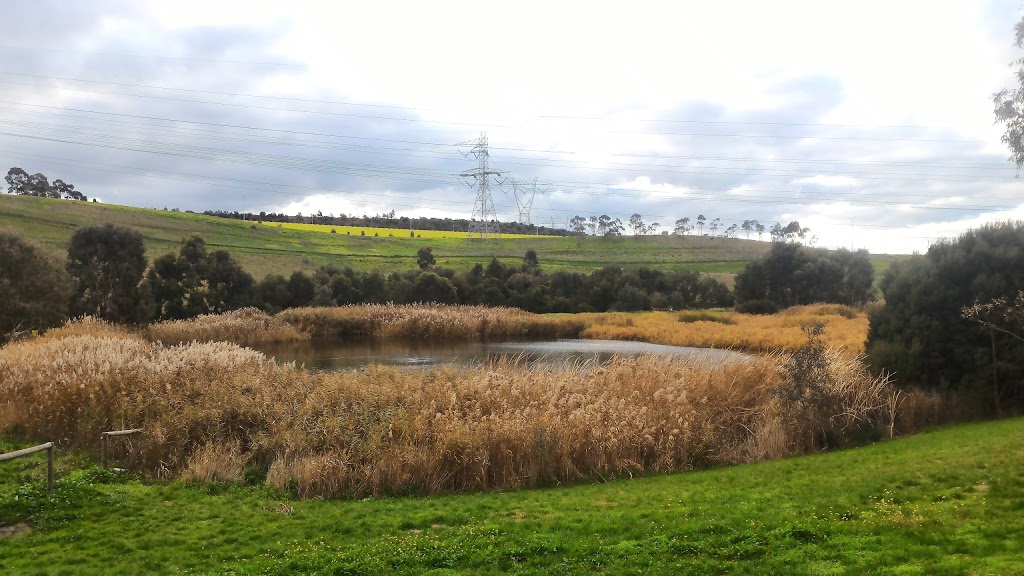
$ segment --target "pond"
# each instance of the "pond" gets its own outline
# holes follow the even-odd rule
[[[551,341],[459,342],[432,342],[398,341],[360,342],[326,341],[260,345],[252,347],[281,362],[295,362],[309,369],[342,370],[377,364],[414,368],[451,364],[479,364],[504,356],[522,357],[526,362],[553,365],[581,362],[606,362],[616,355],[629,356],[646,354],[686,356],[698,356],[716,364],[729,361],[742,361],[750,357],[745,354],[724,350],[680,347],[629,341],[568,339]]]

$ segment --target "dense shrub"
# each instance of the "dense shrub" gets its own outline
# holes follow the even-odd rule
[[[10,232],[0,231],[0,345],[13,333],[43,329],[63,323],[67,318],[68,299],[71,292],[71,279],[65,271],[63,263],[34,244]]]
[[[737,312],[747,314],[765,314],[769,315],[779,312],[780,308],[775,302],[765,299],[759,299],[755,300],[749,300],[738,304],[735,308]]]
[[[925,255],[894,263],[879,283],[887,303],[872,314],[867,347],[869,362],[874,369],[892,371],[900,382],[936,388],[959,390],[997,410],[1002,401],[1021,403],[1024,399],[1021,387],[1024,346],[1019,340],[963,319],[962,309],[976,302],[999,298],[1013,299],[1024,284],[1024,222],[987,225],[968,232],[956,239],[934,243]]]
[[[128,227],[106,224],[101,226],[87,226],[77,229],[72,235],[68,251],[67,269],[74,279],[74,289],[70,302],[70,311],[73,316],[89,315],[113,322],[137,324],[147,322],[153,314],[153,308],[148,288],[143,282],[143,276],[148,266],[142,234]]]
[[[775,243],[767,256],[751,262],[736,278],[735,297],[740,302],[763,299],[771,301],[782,307],[823,302],[856,305],[872,300],[873,293],[874,270],[865,250],[850,252],[843,249],[836,251],[814,250],[802,247],[798,244]]]

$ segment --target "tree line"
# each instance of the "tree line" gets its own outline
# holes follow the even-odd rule
[[[255,305],[271,313],[295,306],[332,306],[366,303],[427,303],[510,306],[538,313],[726,307],[734,303],[727,285],[699,273],[686,271],[666,272],[645,268],[629,270],[610,265],[587,274],[568,271],[544,272],[535,251],[529,249],[520,262],[504,262],[496,258],[461,272],[436,265],[432,249],[424,246],[417,254],[418,267],[404,272],[359,272],[347,267],[326,264],[310,275],[298,270],[287,277],[273,273],[256,282],[226,250],[210,250],[199,234],[184,239],[177,252],[162,255],[148,262],[141,233],[126,227],[107,224],[81,227],[71,237],[66,258],[62,260],[13,233],[0,231],[0,340],[60,324],[68,318],[89,315],[117,323],[142,324],[155,320],[183,319]]]
[[[471,221],[465,219],[396,216],[394,209],[386,214],[368,215],[324,214],[320,211],[305,215],[300,212],[294,215],[262,211],[258,213],[242,213],[235,211],[203,211],[204,215],[237,220],[245,220],[257,222],[273,222],[318,224],[340,226],[396,229],[397,230],[421,230],[466,232]],[[555,227],[546,227],[516,222],[497,222],[502,233],[534,235],[538,234],[564,236],[569,235],[566,230]]]
[[[715,218],[709,221],[703,214],[699,214],[694,221],[687,217],[677,219],[671,231],[657,222],[646,223],[640,213],[633,213],[625,225],[620,219],[606,215],[585,217],[581,215],[575,215],[569,222],[569,232],[578,237],[586,235],[602,237],[617,237],[623,235],[627,226],[635,237],[660,233],[666,235],[686,236],[696,229],[699,236],[719,237],[718,230],[722,231],[721,238],[737,238],[741,229],[748,240],[752,232],[758,234],[758,240],[762,240],[765,230],[769,232],[772,242],[795,241],[804,239],[811,229],[800,226],[799,221],[793,221],[784,226],[778,222],[770,229],[756,220],[745,220],[740,224],[733,224],[725,228],[720,218]],[[703,234],[706,223],[709,234]]]
[[[87,201],[87,196],[76,189],[74,185],[58,179],[50,183],[47,176],[41,173],[30,174],[25,170],[19,167],[11,167],[5,178],[7,185],[7,190],[9,194]]]

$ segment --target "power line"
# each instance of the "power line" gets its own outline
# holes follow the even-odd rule
[[[278,112],[285,112],[394,121],[413,122],[458,126],[497,128],[514,128],[510,125],[475,122],[460,122],[391,116],[387,116],[318,110],[307,110],[256,105],[233,102],[221,102],[209,100],[198,100],[157,95],[95,90],[72,87],[58,87],[14,82],[0,80],[0,84],[38,88],[66,90],[87,93],[162,100],[189,103],[253,109]],[[628,131],[610,130],[610,134],[649,135],[718,138],[772,139],[856,141],[869,141],[951,143],[985,143],[985,140],[941,138],[918,138],[896,137],[799,135],[736,133],[644,131]]]
[[[105,56],[115,56],[137,58],[189,61],[252,65],[276,67],[309,68],[307,64],[298,63],[253,61],[176,56],[170,56],[105,50],[103,51],[90,51],[90,55]],[[0,50],[23,51],[27,50],[33,51],[70,52],[80,53],[80,50],[38,45],[34,44],[30,48],[24,46],[0,45]]]
[[[6,150],[0,152],[16,155],[47,159],[57,163],[73,165],[89,169],[138,176],[227,188],[288,195],[306,198],[309,194],[284,191],[280,188],[291,188],[316,192],[362,196],[368,196],[374,198],[421,200],[419,197],[384,195],[377,193],[359,193],[347,191],[326,189],[276,182],[265,182],[222,177],[215,177],[160,170],[138,168],[104,163],[86,162],[65,158]],[[436,203],[443,203],[465,205],[458,201],[427,198],[431,205],[387,202],[380,203],[388,207],[419,208],[429,208]],[[174,178],[152,174],[137,174],[111,168],[123,168],[129,170],[157,172],[164,174],[186,176],[186,178]],[[259,188],[211,182],[205,180],[221,180],[265,186],[272,188]],[[860,224],[864,227],[898,230],[906,229],[906,226],[890,226],[870,224]],[[675,215],[644,214],[645,217],[671,220]],[[549,204],[549,209],[554,212],[580,213],[576,210],[551,208]],[[904,236],[899,238],[913,239],[934,238],[934,236]],[[608,211],[608,215],[628,217],[630,214]],[[743,222],[738,219],[721,218],[725,222]],[[325,194],[329,197],[337,197],[330,194]],[[194,178],[203,178],[202,182]],[[512,208],[507,205],[502,208]]]
[[[147,149],[93,142],[78,142],[65,139],[0,132],[4,135],[87,146],[204,159],[211,159],[219,161],[351,175],[355,176],[445,185],[452,174],[418,172],[411,169],[397,170],[393,167],[376,167],[372,165],[350,165],[313,159],[229,151],[211,148],[203,149],[217,153],[228,153],[213,157],[199,152],[200,148],[184,145],[162,149]],[[687,196],[681,198],[677,195],[668,196],[652,194],[648,191],[607,184],[598,185],[592,183],[552,182],[552,185],[576,185],[580,187],[570,193],[635,198],[639,196],[627,192],[640,192],[643,199],[700,200],[711,200],[722,204],[731,202],[769,204],[787,203],[805,205],[826,203],[837,198],[808,198],[773,196],[723,198],[716,194],[704,194],[687,192]],[[1008,209],[1004,206],[979,206],[975,205],[941,206],[894,201],[860,200],[858,204],[904,207],[926,210],[934,210],[968,212]],[[733,189],[703,187],[690,189],[710,192],[729,192]],[[746,189],[745,192],[758,193],[792,193],[785,190],[770,190]],[[440,180],[426,180],[417,176],[431,176],[443,178]],[[261,158],[254,162],[253,157]]]
[[[895,181],[909,179],[916,181],[962,182],[1013,182],[1013,179],[983,179],[967,174],[933,174],[898,172],[872,172],[845,170],[827,170],[821,169],[803,170],[781,167],[749,167],[742,169],[725,166],[696,167],[692,170],[680,170],[668,165],[654,165],[619,163],[610,163],[616,172],[636,172],[646,174],[671,174],[756,176],[763,178],[785,178],[807,176],[818,176],[831,174],[863,179]],[[206,140],[215,140],[231,142],[279,145],[336,150],[439,160],[455,156],[412,148],[377,147],[304,140],[254,139],[231,133],[196,131],[181,131],[174,127],[156,127],[149,125],[132,126],[133,131],[146,134],[157,130],[160,136],[202,138]],[[32,136],[49,133],[61,135],[74,134],[84,135],[97,134],[106,138],[110,137],[109,128],[103,127],[51,124],[36,122],[0,120],[0,124],[33,129]],[[572,169],[580,167],[562,163],[547,163],[505,161],[503,164],[536,168],[563,168]]]
[[[406,144],[450,148],[450,144],[438,142],[382,138],[344,134],[281,129],[232,124],[199,121],[176,118],[120,113],[113,112],[0,100],[0,103],[69,112],[164,122],[287,134]],[[667,160],[704,160],[742,162],[818,163],[845,165],[879,165],[937,167],[950,166],[963,167],[994,168],[1005,167],[1005,164],[983,164],[949,161],[944,164],[926,163],[910,161],[894,161],[868,160],[856,162],[826,159],[772,159],[716,156],[708,157],[681,155],[644,154],[624,153],[607,153],[609,157],[640,158]],[[491,150],[517,151],[544,154],[577,155],[576,151],[542,149],[532,148],[490,146]],[[99,120],[92,118],[72,117],[81,120]],[[586,164],[584,160],[566,160]]]

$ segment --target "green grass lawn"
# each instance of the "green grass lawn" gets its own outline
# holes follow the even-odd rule
[[[208,573],[249,574],[597,574],[1024,574],[1024,418],[950,428],[856,449],[727,468],[528,491],[432,497],[411,496],[359,501],[296,500],[263,487],[204,487],[121,479],[93,468],[68,474],[86,463],[84,455],[60,455],[58,489],[48,496],[42,489],[46,460],[42,456],[0,464],[0,523],[28,522],[33,530],[0,540],[0,572],[15,574]]]
[[[687,269],[696,271],[731,275],[741,271],[749,260],[761,256],[770,249],[770,243],[755,240],[665,236],[627,237],[612,239],[587,237],[582,239],[550,237],[507,239],[500,241],[468,241],[463,238],[410,238],[399,229],[393,237],[366,237],[278,227],[275,223],[258,224],[178,212],[0,194],[0,228],[12,229],[55,249],[64,250],[74,229],[83,225],[110,222],[135,228],[143,234],[150,259],[178,249],[182,238],[194,232],[201,234],[211,248],[229,250],[257,280],[269,273],[289,274],[296,270],[312,271],[324,264],[348,266],[358,270],[408,270],[416,267],[416,251],[423,246],[432,246],[439,265],[465,270],[479,262],[486,264],[495,255],[509,263],[518,263],[529,248],[537,251],[542,268],[548,271],[567,270],[586,272],[607,265],[630,267],[646,266],[666,270]]]

